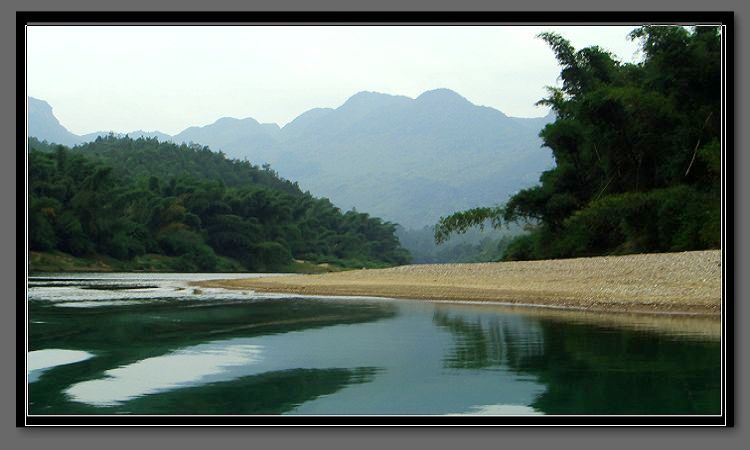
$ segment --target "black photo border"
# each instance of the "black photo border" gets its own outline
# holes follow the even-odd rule
[[[57,26],[80,25],[255,25],[270,26],[299,25],[524,25],[581,25],[712,24],[722,26],[723,41],[722,94],[723,99],[722,196],[723,225],[722,232],[722,410],[720,415],[621,415],[521,416],[343,415],[309,416],[227,415],[89,415],[71,416],[29,415],[27,411],[26,368],[27,308],[16,308],[17,333],[16,350],[16,427],[43,426],[709,426],[734,427],[734,324],[734,173],[734,110],[734,51],[734,13],[730,11],[550,12],[274,12],[189,11],[129,12],[63,11],[29,12],[17,11],[16,19],[16,152],[25,158],[17,158],[17,230],[24,230],[24,243],[29,242],[26,230],[27,190],[26,151],[26,26],[31,24]],[[27,244],[17,246],[17,267],[25,270],[17,270],[17,298],[27,299]]]

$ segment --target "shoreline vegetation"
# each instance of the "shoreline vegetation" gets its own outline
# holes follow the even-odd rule
[[[108,135],[70,149],[29,138],[28,241],[30,251],[52,254],[67,254],[82,260],[46,265],[63,268],[67,265],[100,267],[96,260],[105,260],[106,265],[126,270],[193,272],[289,272],[308,271],[296,261],[350,268],[376,268],[407,264],[410,259],[408,251],[400,246],[394,224],[355,210],[343,211],[325,198],[317,198],[294,183],[281,177],[268,165],[256,166],[247,161],[232,160],[206,147]]]
[[[202,281],[191,284],[206,287],[310,295],[362,296],[459,302],[479,302],[523,306],[539,306],[593,312],[684,314],[721,317],[721,250],[647,254],[534,261],[458,264],[409,265],[383,269],[370,269],[311,275],[293,275],[284,277]]]
[[[60,251],[42,252],[30,251],[28,263],[30,273],[75,272],[133,272],[156,273],[171,273],[180,272],[180,257],[155,254],[146,254],[134,257],[130,260],[121,260],[100,254],[83,257],[77,257]],[[325,263],[317,263],[300,260],[293,260],[292,262],[269,273],[289,273],[312,274],[351,270],[341,266]],[[242,273],[248,271],[239,262],[231,258],[219,257],[213,273]]]
[[[528,232],[513,239],[504,249],[502,259],[508,261],[543,260],[601,255],[673,252],[715,249],[721,246],[722,188],[721,103],[721,37],[716,27],[695,27],[691,30],[681,27],[642,26],[633,30],[629,36],[640,41],[644,59],[636,64],[619,61],[598,45],[577,50],[563,37],[552,32],[539,35],[553,51],[561,69],[558,86],[547,87],[548,95],[536,104],[550,106],[556,118],[540,131],[543,145],[552,151],[555,167],[540,174],[539,183],[518,191],[500,204],[488,204],[442,217],[435,229],[435,240],[440,243],[452,235],[488,223],[493,227],[516,223],[529,224]]]

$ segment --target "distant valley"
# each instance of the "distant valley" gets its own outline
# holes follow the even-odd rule
[[[150,137],[165,141],[197,143],[225,153],[229,157],[248,160],[257,165],[268,163],[283,177],[298,182],[301,188],[317,196],[326,197],[343,210],[356,209],[412,229],[434,224],[440,216],[477,206],[502,202],[517,190],[537,183],[541,172],[554,166],[550,150],[542,147],[538,133],[554,117],[526,118],[509,117],[496,109],[475,105],[450,89],[427,91],[415,99],[372,92],[359,92],[337,108],[318,108],[305,112],[283,127],[273,124],[262,124],[253,119],[222,118],[207,126],[188,128],[173,136],[156,131],[136,131],[127,133],[131,138]],[[55,117],[49,103],[29,97],[29,135],[39,139],[71,146],[94,140],[106,131],[79,136],[68,131]]]

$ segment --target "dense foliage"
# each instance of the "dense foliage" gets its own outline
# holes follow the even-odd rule
[[[78,256],[98,254],[124,260],[148,253],[176,257],[176,270],[191,271],[227,270],[226,258],[251,271],[284,270],[294,259],[353,267],[373,267],[408,263],[408,254],[399,244],[394,234],[394,225],[355,211],[343,213],[326,199],[317,199],[299,189],[297,185],[280,178],[267,166],[259,168],[247,162],[233,161],[204,147],[160,143],[155,139],[132,139],[111,136],[71,149],[29,139],[29,242],[31,251],[60,251]]]
[[[715,248],[720,247],[721,193],[720,101],[721,43],[718,27],[696,27],[690,30],[681,27],[645,26],[632,31],[631,38],[641,40],[644,57],[639,64],[623,64],[598,46],[575,51],[568,41],[551,32],[540,35],[552,48],[561,67],[561,88],[548,88],[549,96],[538,103],[552,107],[557,118],[539,133],[546,146],[553,150],[556,166],[541,175],[541,184],[518,192],[503,207],[477,208],[440,219],[434,238],[438,241],[489,219],[497,225],[502,222],[525,221],[534,225],[534,231],[513,241],[505,252],[504,259],[539,259],[621,253],[675,251]]]

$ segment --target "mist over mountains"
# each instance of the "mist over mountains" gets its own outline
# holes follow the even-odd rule
[[[354,95],[338,108],[315,108],[304,113],[282,128],[275,124],[262,124],[253,119],[221,118],[212,124],[200,127],[191,127],[173,136],[158,132],[136,131],[128,134],[131,138],[146,137],[205,145],[230,157],[248,160],[255,164],[269,163],[283,177],[298,182],[301,188],[317,196],[327,197],[342,210],[354,208],[410,228],[418,228],[435,223],[440,216],[472,207],[503,202],[514,192],[537,183],[541,172],[554,165],[550,150],[541,147],[540,130],[554,118],[550,115],[533,119],[509,117],[496,109],[475,105],[449,89],[437,89],[413,98],[370,92],[361,92]],[[70,146],[89,141],[109,132],[92,133],[80,137],[71,133],[61,125],[46,102],[29,97],[29,136]]]

